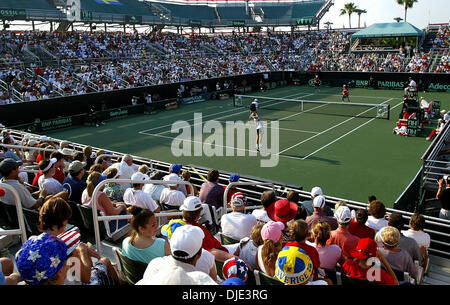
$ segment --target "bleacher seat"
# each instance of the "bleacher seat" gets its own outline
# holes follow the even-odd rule
[[[255,269],[253,273],[255,273],[254,274],[256,285],[284,285],[282,282],[275,278],[270,276],[259,270],[257,270]]]
[[[217,7],[217,10],[221,19],[224,20],[242,20],[249,19],[248,15],[247,15],[245,10],[245,6],[239,6],[237,7]]]
[[[239,243],[239,240],[233,238],[220,232],[221,241],[222,245],[229,245]]]
[[[129,258],[122,254],[122,250],[116,247],[113,247],[113,252],[115,256],[117,264],[118,262],[119,271],[121,278],[131,285],[135,285],[135,283],[142,279],[145,271],[148,265],[140,261],[136,261]]]
[[[259,8],[263,8],[264,14],[266,19],[278,19],[283,20],[292,18],[292,6],[263,6]]]
[[[27,0],[1,0],[0,3],[0,7],[4,8],[19,9],[33,9],[50,10],[57,11],[56,7],[53,7],[48,1],[44,0],[31,0],[33,1]]]
[[[41,233],[38,228],[39,224],[39,212],[36,210],[32,209],[22,208],[25,224],[28,233],[32,235],[37,235],[41,234]]]
[[[292,12],[292,18],[312,17],[316,15],[320,8],[324,5],[326,1],[317,1],[313,2],[306,2],[293,5]]]
[[[199,20],[215,20],[216,18],[213,8],[208,6],[200,5],[180,5],[164,3],[158,3],[162,6],[170,10],[172,17],[188,19]]]
[[[145,4],[136,0],[117,0],[118,4],[110,3],[109,5],[106,0],[105,3],[99,3],[93,0],[81,0],[81,6],[82,10],[88,11],[96,13],[107,14],[111,14],[139,16],[145,16],[156,17],[146,6]]]
[[[6,215],[8,222],[9,226],[12,228],[17,228],[19,227],[18,222],[17,211],[16,206],[6,204],[2,202],[1,205],[1,207]]]

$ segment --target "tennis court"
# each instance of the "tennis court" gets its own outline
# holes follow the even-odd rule
[[[268,144],[261,147],[261,152],[257,154],[252,133],[248,130],[230,140],[225,126],[239,121],[249,123],[249,109],[233,106],[233,100],[213,100],[196,104],[184,105],[178,109],[147,115],[136,115],[110,121],[98,128],[87,126],[49,132],[48,136],[163,161],[194,165],[300,185],[309,190],[316,185],[321,186],[325,194],[365,202],[368,195],[374,194],[390,207],[416,174],[421,164],[420,158],[430,143],[424,139],[435,127],[435,123],[427,127],[421,137],[400,137],[392,133],[402,102],[402,91],[384,90],[350,89],[351,103],[390,105],[390,119],[375,118],[381,107],[347,107],[335,104],[306,103],[308,101],[341,103],[340,88],[321,88],[320,93],[309,87],[291,86],[264,92],[248,93],[259,97],[260,107],[259,114],[265,125],[264,138]],[[261,167],[261,160],[269,160],[268,151],[273,148],[276,136],[279,142],[277,149],[279,159],[276,167]],[[449,105],[445,99],[448,93],[422,93],[428,101],[441,100],[441,109],[448,109]],[[175,154],[172,145],[181,136],[183,127],[183,149],[184,155]],[[246,146],[238,146],[244,134]],[[295,100],[306,101],[301,103]]]

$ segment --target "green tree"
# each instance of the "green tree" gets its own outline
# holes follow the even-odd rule
[[[345,4],[343,9],[341,9],[340,16],[347,14],[348,14],[349,18],[349,26],[351,29],[351,16],[355,11],[357,9],[356,5],[352,2]]]
[[[358,16],[358,28],[360,28],[360,20],[361,14],[363,14],[367,13],[367,11],[363,9],[358,9],[358,7],[355,11],[355,12]]]
[[[408,8],[413,8],[414,4],[418,2],[418,0],[396,0],[398,4],[404,6],[405,13],[404,17],[404,21],[406,22],[407,12]]]

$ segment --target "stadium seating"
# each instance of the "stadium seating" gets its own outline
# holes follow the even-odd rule
[[[161,5],[169,10],[170,10],[172,18],[173,17],[186,19],[199,20],[215,20],[216,18],[213,8],[208,6],[196,5],[180,5],[164,3],[158,3]]]
[[[254,274],[256,285],[285,285],[277,279],[268,275],[265,273],[261,271],[255,269],[254,272]]]
[[[93,0],[81,0],[81,6],[82,10],[97,13],[107,14],[130,15],[147,16],[156,17],[143,3],[136,0],[121,0],[113,1],[109,4],[105,1],[106,2],[101,4],[102,0],[95,1]]]
[[[292,6],[262,6],[264,7],[260,7],[263,11],[266,19],[291,19],[292,17]]]
[[[292,12],[292,18],[312,17],[316,15],[319,10],[325,3],[325,1],[317,1],[313,2],[307,2],[293,5]]]
[[[140,280],[141,280],[148,265],[142,262],[130,259],[124,255],[122,253],[121,249],[117,248],[118,247],[113,247],[113,252],[118,263],[119,270],[121,278],[126,281],[129,285],[133,285]]]
[[[44,0],[32,0],[34,1],[26,0],[2,0],[0,3],[0,7],[4,8],[21,9],[33,9],[48,10],[57,11],[57,9],[51,5],[50,5],[48,1]]]
[[[249,16],[246,14],[244,5],[241,7],[217,7],[217,10],[221,19],[224,20],[242,20],[249,19]]]

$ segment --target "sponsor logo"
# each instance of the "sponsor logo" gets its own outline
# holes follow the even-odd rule
[[[446,85],[438,83],[434,84],[436,83],[430,83],[430,86],[429,84],[428,89],[441,90],[449,91],[448,90],[450,89],[450,85]]]
[[[48,130],[57,128],[61,128],[65,127],[72,126],[72,118],[64,118],[62,119],[57,119],[53,120],[45,121],[42,122],[41,125],[42,130]]]
[[[128,115],[128,110],[119,110],[115,111],[111,111],[109,114],[110,117],[116,117],[121,116]]]

